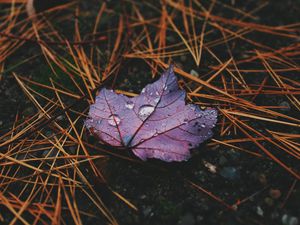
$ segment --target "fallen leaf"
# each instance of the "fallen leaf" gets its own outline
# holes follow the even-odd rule
[[[85,125],[102,143],[116,147],[131,149],[136,156],[143,160],[150,158],[156,158],[167,162],[174,161],[182,161],[190,158],[190,149],[197,147],[198,145],[212,136],[212,129],[215,125],[217,121],[217,110],[209,107],[202,111],[197,105],[185,103],[186,92],[178,88],[176,75],[175,77],[172,65],[170,68],[155,82],[146,86],[141,92],[139,96],[131,98],[121,94],[116,94],[114,91],[103,88],[96,97],[95,104],[91,105]]]

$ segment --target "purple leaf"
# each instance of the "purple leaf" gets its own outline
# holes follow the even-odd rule
[[[194,148],[212,136],[212,129],[215,125],[217,121],[217,109],[209,108],[202,110],[196,105],[185,103],[186,92],[178,88],[176,75],[175,77],[172,65],[170,68],[155,82],[146,86],[138,96],[130,98],[121,94],[117,94],[111,90],[103,88],[96,98],[95,104],[91,105],[88,117],[85,123],[86,127],[103,143],[117,147],[124,147],[132,150],[134,154],[143,160],[150,158],[155,158],[170,162],[187,160],[190,156],[190,149]]]

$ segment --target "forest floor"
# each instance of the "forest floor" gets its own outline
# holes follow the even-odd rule
[[[125,224],[232,225],[295,225],[300,224],[300,189],[298,180],[300,176],[299,92],[300,88],[299,44],[300,36],[300,0],[276,1],[217,1],[213,0],[197,1],[122,1],[122,5],[111,1],[91,0],[48,11],[34,19],[28,19],[24,5],[0,4],[1,13],[0,28],[0,224]],[[171,62],[175,65],[180,86],[188,92],[188,102],[219,109],[218,125],[214,130],[214,137],[194,150],[192,158],[185,162],[168,163],[157,160],[140,161],[131,152],[122,152],[100,143],[85,130],[83,123],[86,118],[88,107],[93,101],[96,91],[104,86],[129,96],[136,96],[145,85],[155,80]]]

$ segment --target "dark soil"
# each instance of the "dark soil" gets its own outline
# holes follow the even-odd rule
[[[290,197],[285,199],[295,179],[273,161],[250,156],[246,153],[238,152],[233,149],[217,145],[209,147],[206,143],[195,149],[194,154],[190,161],[179,163],[166,163],[155,160],[133,162],[110,156],[103,170],[110,188],[123,196],[137,207],[138,211],[133,210],[115,196],[104,187],[99,187],[98,192],[104,196],[104,201],[113,214],[121,224],[152,225],[172,224],[185,225],[194,225],[198,224],[209,225],[261,224],[268,225],[297,225],[296,220],[300,220],[300,193],[299,184],[295,186]],[[7,60],[7,70],[0,75],[0,129],[2,134],[11,129],[16,116],[25,116],[35,114],[35,109],[30,101],[26,97],[11,74],[10,68],[39,51],[34,44],[27,43]],[[288,0],[286,1],[270,1],[268,6],[258,13],[257,19],[263,24],[272,25],[279,25],[299,22],[300,9],[300,0]],[[143,61],[129,60],[124,63],[123,72],[129,76],[120,78],[115,85],[124,90],[140,91],[142,87],[150,81],[149,74]],[[43,57],[38,57],[11,70],[41,82],[46,82],[50,76],[54,77],[45,62]],[[233,210],[219,203],[198,189],[192,186],[190,181],[219,197],[230,205],[244,201]],[[273,105],[286,104],[282,97],[258,97],[256,104]],[[100,216],[93,218],[88,218],[83,224],[104,224]],[[192,70],[193,66],[179,58],[175,63],[183,66],[188,71]],[[83,199],[81,203],[91,214],[95,209]],[[298,111],[292,107],[284,113],[297,117]],[[208,162],[216,166],[217,172],[211,171],[204,165]],[[261,83],[260,75],[253,75],[251,83]],[[260,129],[265,124],[258,121],[251,125]],[[252,1],[247,4],[236,1],[243,8],[251,7]],[[249,143],[242,146],[248,149],[258,148],[253,144]],[[280,41],[272,40],[275,48],[281,45]],[[243,48],[236,48],[236,54],[243,54]],[[91,6],[86,1],[83,5],[89,10]],[[266,42],[270,41],[270,37],[258,36],[258,38],[265,38]],[[112,1],[108,1],[112,8],[116,7]],[[278,126],[274,129],[281,130],[286,128]],[[204,64],[212,63],[208,58]],[[290,160],[295,165],[300,163]],[[90,150],[94,155],[97,151]],[[239,138],[233,134],[232,138]],[[38,76],[42,72],[44,76]],[[147,74],[144,78],[141,74]],[[299,73],[294,75],[300,77]],[[216,134],[220,133],[215,129]]]

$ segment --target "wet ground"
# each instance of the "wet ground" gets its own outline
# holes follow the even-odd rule
[[[198,224],[209,225],[261,224],[268,225],[295,225],[300,224],[300,189],[294,178],[271,160],[260,159],[256,157],[251,157],[247,154],[217,145],[211,146],[208,142],[195,149],[195,153],[191,160],[181,163],[167,163],[151,160],[144,162],[138,161],[134,162],[110,157],[103,168],[104,173],[110,188],[126,197],[129,201],[137,207],[137,212],[111,194],[106,188],[99,188],[99,193],[103,194],[105,203],[121,224],[151,225],[162,224],[194,225]],[[17,114],[28,115],[35,113],[35,109],[10,74],[10,70],[0,76],[0,126],[3,133],[11,127]],[[278,25],[299,22],[300,1],[270,1],[270,5],[260,13],[258,19],[262,23],[270,25]],[[124,89],[138,91],[148,82],[149,78],[140,80],[135,77],[136,70],[140,75],[148,71],[141,71],[144,65],[141,61],[140,67],[135,60],[126,62],[128,78],[118,86]],[[43,66],[44,60],[38,65],[39,59],[35,59],[33,63],[26,64],[15,70],[33,77],[41,71],[46,74],[51,74],[50,69]],[[276,105],[282,104],[288,106],[284,112],[290,115],[297,115],[297,111],[291,107],[287,101],[280,97],[257,99],[257,105],[261,102],[265,104]],[[27,48],[34,51],[35,47],[29,44],[24,46],[8,60],[9,67],[29,56]],[[237,204],[235,208],[229,209],[206,194],[200,188],[204,189],[219,197],[226,203],[230,205]],[[85,224],[101,224],[101,218],[88,218]],[[181,64],[186,68],[190,68],[185,58],[176,60],[176,64]],[[244,146],[250,149],[256,149],[255,145],[250,143]],[[265,124],[261,122],[252,125],[258,129]],[[87,205],[87,211],[93,212],[94,207]],[[220,133],[217,127],[215,134]],[[274,39],[274,49],[277,43]],[[213,137],[218,140],[218,134]],[[293,190],[290,197],[289,190]],[[83,200],[81,204],[87,204]],[[239,136],[232,136],[233,139]]]

